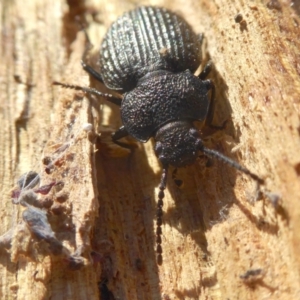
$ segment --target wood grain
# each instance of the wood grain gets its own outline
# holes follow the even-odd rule
[[[299,181],[300,167],[299,111],[300,93],[300,10],[297,2],[281,1],[140,1],[42,1],[26,1],[1,1],[0,106],[2,125],[0,129],[0,173],[2,234],[14,227],[14,231],[11,250],[0,249],[0,299],[259,299],[300,299],[300,259],[298,253],[300,249],[300,185]],[[84,35],[78,29],[75,17],[79,16],[87,21],[89,34],[94,47],[89,61],[97,68],[97,49],[108,26],[123,12],[139,4],[163,5],[183,15],[198,33],[205,32],[205,60],[210,58],[215,66],[211,76],[217,86],[217,99],[214,125],[220,125],[227,119],[226,128],[205,139],[206,145],[234,159],[265,179],[260,201],[256,199],[256,186],[252,180],[218,161],[207,167],[205,159],[200,159],[195,165],[178,171],[178,177],[185,182],[180,190],[170,179],[164,203],[163,246],[164,264],[159,268],[155,261],[155,210],[161,169],[152,149],[152,141],[140,146],[132,153],[114,146],[108,135],[121,124],[118,108],[109,105],[102,99],[86,98],[83,93],[51,86],[54,80],[63,82],[95,87],[104,92],[105,88],[92,80],[81,70],[80,61],[85,45]],[[49,217],[57,237],[71,253],[80,250],[86,264],[78,271],[70,270],[65,260],[50,254],[45,244],[30,236],[28,230],[21,231],[19,226],[24,208],[11,202],[11,191],[20,175],[30,170],[40,172],[43,185],[57,179],[63,181],[68,198],[61,206],[62,214]],[[101,134],[101,144],[91,144],[82,128],[85,123],[92,123],[97,133]],[[51,174],[47,176],[42,160],[46,155],[60,160]],[[234,22],[237,12],[243,16],[243,24]],[[54,188],[50,195],[57,205],[57,192]]]

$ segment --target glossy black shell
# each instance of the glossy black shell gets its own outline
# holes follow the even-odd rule
[[[100,65],[102,78],[106,86],[111,89],[120,90],[124,92],[132,90],[137,84],[138,80],[150,72],[158,70],[165,70],[173,72],[181,72],[189,69],[193,74],[201,63],[201,42],[199,38],[193,31],[189,24],[180,16],[164,8],[152,7],[140,7],[124,14],[113,23],[107,32],[103,40],[100,51]]]

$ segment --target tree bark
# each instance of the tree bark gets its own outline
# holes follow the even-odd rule
[[[1,95],[0,160],[1,212],[2,224],[0,243],[0,299],[239,299],[300,299],[300,293],[300,232],[300,138],[299,106],[300,98],[300,6],[298,1],[226,1],[222,0],[202,1],[144,1],[143,4],[164,6],[182,15],[198,33],[205,33],[204,62],[211,58],[215,66],[211,76],[216,85],[217,99],[213,124],[219,126],[226,120],[225,129],[217,131],[204,140],[207,147],[214,149],[233,159],[265,179],[259,193],[254,181],[232,168],[215,160],[209,168],[203,157],[192,166],[178,170],[177,176],[185,183],[180,190],[169,177],[164,204],[162,245],[164,260],[162,266],[157,266],[155,248],[155,214],[161,167],[153,151],[153,143],[139,144],[137,150],[130,152],[111,143],[110,134],[121,125],[119,109],[101,99],[52,85],[53,81],[94,87],[103,92],[109,92],[106,88],[88,77],[81,67],[80,60],[85,48],[85,38],[76,21],[76,16],[87,21],[89,35],[94,46],[90,58],[91,64],[97,69],[97,52],[102,38],[110,24],[124,12],[137,6],[133,1],[43,1],[33,0],[27,1],[1,1],[1,55],[0,80]],[[38,195],[42,201],[53,201],[53,205],[45,210],[56,237],[63,245],[65,255],[54,255],[47,242],[36,238],[22,219],[23,205],[11,203],[12,193],[18,190],[16,183],[22,174],[31,170],[38,172],[41,178],[41,186],[56,183],[48,195]],[[73,257],[82,259],[79,270],[74,270]],[[85,133],[86,123],[93,124],[95,133]],[[50,170],[41,162],[47,159],[55,164]],[[239,12],[243,21],[236,20]]]

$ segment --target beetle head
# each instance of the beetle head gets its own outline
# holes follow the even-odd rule
[[[201,139],[197,130],[190,121],[173,121],[163,126],[156,132],[155,139],[156,143],[155,147],[155,151],[163,166],[171,165],[175,167],[181,167],[192,164],[194,163],[198,156],[198,152],[203,146]]]

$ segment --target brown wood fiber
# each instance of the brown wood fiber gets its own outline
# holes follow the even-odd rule
[[[1,26],[0,57],[0,188],[1,192],[0,211],[2,222],[0,235],[15,227],[11,250],[0,249],[0,299],[99,299],[101,287],[103,299],[300,299],[300,230],[300,130],[299,113],[300,91],[300,9],[297,1],[227,1],[223,0],[201,1],[70,1],[15,1],[5,0],[0,3]],[[159,268],[155,261],[155,218],[156,202],[161,169],[152,149],[152,142],[142,145],[132,153],[112,146],[108,134],[121,125],[118,108],[84,97],[83,93],[51,86],[53,80],[88,86],[90,78],[81,70],[80,61],[84,48],[84,35],[78,32],[75,16],[86,16],[89,24],[88,31],[96,51],[108,26],[123,12],[140,4],[152,4],[168,7],[184,16],[197,32],[205,32],[205,54],[216,64],[211,76],[217,87],[217,110],[214,122],[217,126],[227,119],[226,129],[206,140],[207,145],[233,158],[265,179],[263,200],[253,202],[255,195],[255,182],[217,161],[207,169],[203,160],[190,167],[178,171],[178,177],[184,181],[184,186],[179,190],[170,178],[164,203],[163,246],[164,264]],[[41,244],[17,226],[21,219],[22,206],[11,204],[10,192],[19,176],[30,170],[41,172],[43,184],[53,180],[62,180],[68,196],[62,215],[54,218],[53,225],[58,237],[71,252],[83,246],[86,264],[80,271],[69,271],[62,259],[48,255]],[[42,158],[47,155],[54,155],[58,147],[69,145],[61,155],[61,163],[50,176],[45,173]],[[82,126],[86,123],[93,123],[102,140],[97,150],[88,140]],[[238,24],[234,19],[237,13],[242,13],[244,23]],[[91,80],[91,85],[105,91],[104,87]],[[271,202],[278,196],[278,206]],[[91,251],[99,253],[92,260]],[[112,295],[103,294],[106,287]],[[259,270],[256,275],[248,271]],[[55,189],[50,195],[55,199]]]

